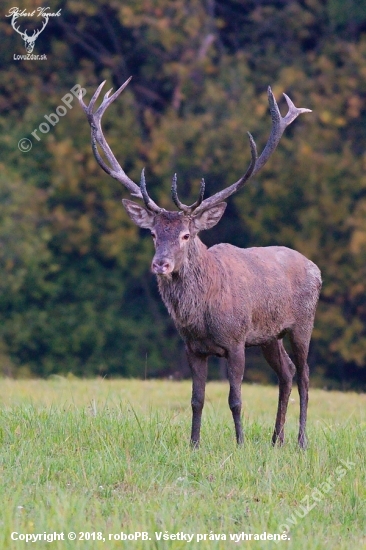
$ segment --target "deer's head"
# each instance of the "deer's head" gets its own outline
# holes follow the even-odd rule
[[[155,254],[152,261],[151,268],[154,273],[158,275],[168,276],[180,269],[188,255],[190,245],[200,230],[209,229],[218,223],[227,207],[224,201],[202,210],[197,209],[202,203],[204,188],[204,181],[202,179],[200,197],[192,206],[183,205],[178,198],[176,188],[176,175],[173,179],[172,192],[173,200],[181,210],[177,212],[151,207],[151,200],[147,195],[145,178],[143,170],[141,177],[140,187],[143,192],[145,207],[126,199],[121,200],[132,221],[141,228],[149,229],[153,238],[155,249]]]
[[[173,176],[172,187],[172,198],[179,211],[174,213],[161,208],[148,196],[143,170],[139,186],[132,181],[126,174],[116,159],[104,137],[101,127],[101,118],[106,109],[120,94],[132,78],[130,78],[110,97],[111,90],[107,92],[99,108],[94,111],[94,107],[105,81],[100,85],[94,94],[88,106],[86,106],[80,93],[79,100],[91,127],[91,139],[93,152],[97,161],[104,171],[122,183],[130,192],[132,196],[143,199],[145,207],[124,198],[123,204],[133,222],[143,228],[150,229],[155,243],[155,253],[152,263],[152,269],[156,274],[168,276],[172,273],[179,270],[188,254],[192,242],[199,231],[213,227],[221,219],[226,207],[225,199],[237,191],[254,175],[262,168],[276,148],[285,129],[300,113],[312,111],[302,108],[296,108],[288,96],[284,94],[289,110],[286,116],[282,117],[270,88],[268,88],[268,96],[272,121],[272,128],[267,144],[258,159],[256,146],[252,136],[248,132],[251,152],[251,162],[245,174],[235,183],[212,196],[203,200],[205,184],[202,179],[198,200],[189,207],[180,202],[177,192],[177,177]],[[108,165],[99,153],[98,146],[101,148],[109,164]]]

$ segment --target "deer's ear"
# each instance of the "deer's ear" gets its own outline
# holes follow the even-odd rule
[[[153,225],[154,219],[154,214],[148,211],[148,210],[134,202],[126,199],[122,199],[123,205],[132,221],[137,225],[142,228],[152,229]]]
[[[196,215],[196,217],[193,213],[192,221],[196,230],[198,231],[205,230],[209,229],[215,226],[220,220],[226,208],[227,204],[226,202],[222,202]]]

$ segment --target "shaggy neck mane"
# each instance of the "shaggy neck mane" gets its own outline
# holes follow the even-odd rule
[[[203,310],[207,303],[207,296],[214,285],[217,268],[216,262],[202,241],[196,236],[190,243],[187,257],[183,265],[178,272],[172,274],[170,277],[158,276],[158,284],[160,293],[165,304],[170,314],[179,325],[188,325],[194,323],[193,318],[197,318],[197,309]]]

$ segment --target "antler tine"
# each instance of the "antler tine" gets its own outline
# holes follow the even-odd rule
[[[205,190],[205,182],[203,178],[202,178],[200,187],[200,191],[198,199],[192,205],[188,206],[181,203],[178,197],[177,188],[177,174],[174,174],[172,181],[171,192],[173,201],[176,206],[186,214],[191,214],[202,202]]]
[[[145,169],[143,169],[141,173],[140,183],[140,187],[142,195],[143,200],[145,205],[150,211],[157,212],[161,212],[161,208],[157,207],[157,210],[155,204],[149,196],[147,192],[146,185],[145,173]]]
[[[171,191],[172,199],[177,208],[183,211],[183,212],[187,212],[189,208],[188,206],[181,203],[178,197],[177,188],[177,174],[175,173],[172,179]]]
[[[311,112],[311,109],[301,108],[297,108],[286,94],[284,95],[289,108],[288,112],[285,117],[282,117],[277,104],[270,87],[268,87],[268,98],[272,122],[271,132],[266,145],[261,155],[257,159],[257,151],[255,142],[250,133],[248,132],[250,142],[251,154],[251,161],[248,169],[242,178],[227,188],[204,200],[195,211],[196,213],[201,212],[224,200],[237,191],[252,177],[259,172],[268,160],[276,148],[286,127],[290,124],[302,113]]]
[[[118,97],[128,84],[132,77],[131,77],[110,97],[111,89],[106,93],[100,106],[94,111],[95,104],[106,81],[101,83],[93,95],[88,106],[84,103],[81,90],[79,92],[79,102],[86,115],[91,128],[91,140],[93,153],[98,163],[105,172],[124,185],[128,190],[132,196],[144,199],[140,187],[134,181],[129,178],[122,168],[114,155],[105,138],[101,126],[101,120],[104,113],[111,103]],[[157,212],[161,210],[149,197],[149,209]],[[101,148],[109,164],[107,164],[99,153],[98,146]]]
[[[195,204],[195,208],[196,208],[202,203],[204,195],[205,189],[205,181],[203,177],[201,180],[200,191],[198,199]]]
[[[252,175],[254,176],[262,168],[276,148],[286,127],[290,125],[301,113],[312,112],[310,109],[302,108],[296,108],[290,98],[285,94],[283,94],[286,100],[289,110],[285,117],[282,117],[270,86],[268,88],[268,99],[270,107],[270,111],[272,120],[272,129],[267,143],[257,162]]]
[[[104,81],[98,86],[97,90],[94,93],[89,103],[89,106],[86,105],[83,100],[82,89],[80,88],[78,95],[78,99],[81,106],[83,110],[87,116],[89,122],[91,122],[89,114],[93,115],[93,108],[96,101],[99,96],[100,92],[106,81]]]

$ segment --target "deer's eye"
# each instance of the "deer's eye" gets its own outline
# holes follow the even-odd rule
[[[154,240],[156,238],[156,234],[152,232],[151,231],[151,235]]]
[[[190,235],[188,232],[186,235],[185,233],[182,237],[182,239],[187,241],[189,239]]]

